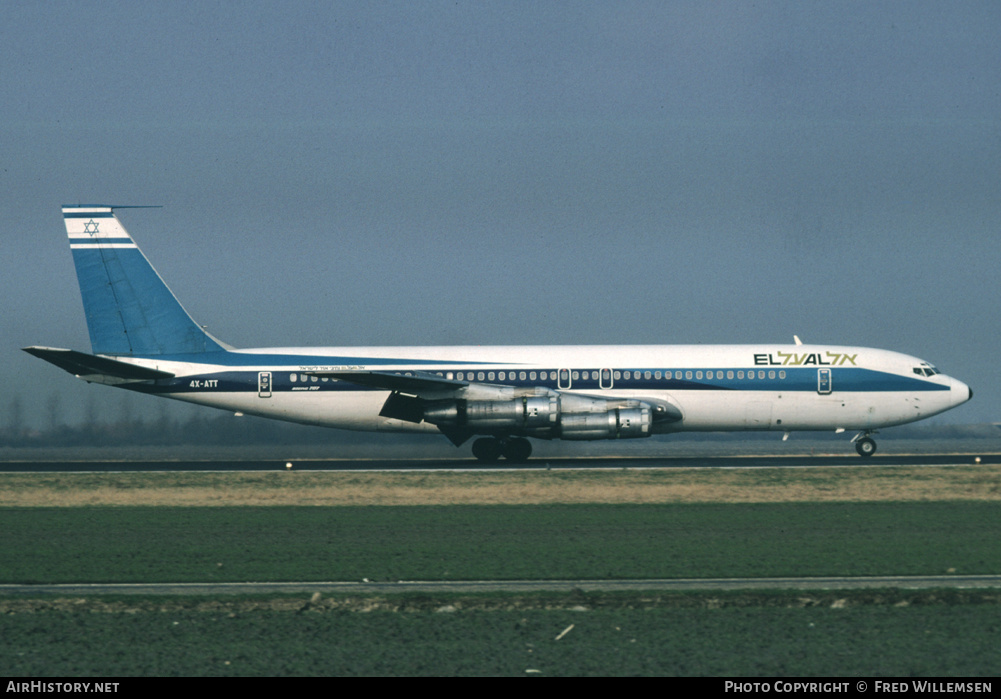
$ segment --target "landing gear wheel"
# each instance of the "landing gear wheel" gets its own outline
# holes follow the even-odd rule
[[[476,439],[472,446],[472,452],[475,458],[484,462],[494,462],[498,460],[501,455],[501,447],[500,443],[497,439],[490,437]]]
[[[875,441],[868,437],[857,440],[855,446],[859,455],[867,458],[872,456],[876,451],[877,447]]]
[[[502,447],[503,456],[509,461],[516,463],[523,463],[527,461],[531,455],[532,451],[532,445],[527,439],[521,438],[514,438],[507,441]]]

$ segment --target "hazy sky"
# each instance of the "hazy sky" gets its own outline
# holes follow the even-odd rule
[[[974,387],[975,400],[943,417],[950,422],[1001,421],[998,381],[1001,189],[1001,3],[985,2],[383,2],[6,2],[0,4],[0,260],[3,414],[12,395],[20,395],[28,421],[43,424],[45,403],[58,391],[69,420],[86,399],[117,413],[122,392],[81,382],[18,349],[32,344],[91,349],[59,207],[64,203],[159,204],[165,208],[119,212],[124,224],[194,318],[234,346],[447,344],[788,343],[796,333],[805,341],[882,347],[920,356]],[[156,413],[155,399],[135,397],[135,409]]]

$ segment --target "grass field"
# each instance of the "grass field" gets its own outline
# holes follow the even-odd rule
[[[547,676],[704,675],[743,677],[994,676],[1001,665],[1001,637],[996,604],[913,601],[904,594],[890,604],[851,604],[852,594],[808,606],[787,595],[761,599],[765,604],[727,604],[727,597],[686,596],[684,605],[634,603],[600,606],[580,612],[581,607],[458,609],[446,604],[436,610],[417,605],[411,611],[303,611],[300,599],[291,610],[276,610],[256,599],[227,605],[154,601],[145,606],[134,600],[122,612],[55,610],[5,614],[0,639],[0,675],[30,677],[265,675]]]
[[[932,467],[892,467],[661,469],[385,472],[266,472],[36,473],[0,473],[0,507],[117,505],[124,506],[310,506],[379,505],[614,504],[822,502],[984,501],[1001,502],[1001,464]]]
[[[0,581],[9,582],[623,578],[1001,573],[1001,472],[997,467],[960,466],[935,468],[794,469],[392,474],[0,474]],[[52,599],[0,597],[0,674],[8,676],[252,675],[722,675],[736,676],[865,675],[968,676],[1001,673],[1001,604],[998,592],[882,592],[572,596],[405,598]]]
[[[140,507],[0,508],[0,582],[139,582],[397,580],[563,579],[815,576],[1001,573],[1001,503],[956,501],[929,503],[762,503],[758,504],[401,506],[285,507]]]

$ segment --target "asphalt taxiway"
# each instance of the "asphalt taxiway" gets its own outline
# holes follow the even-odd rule
[[[294,459],[207,459],[149,460],[137,459],[119,460],[111,459],[43,461],[0,461],[0,472],[89,472],[272,471],[290,468],[307,471],[388,471],[524,469],[612,469],[729,468],[881,466],[927,466],[989,464],[1001,464],[1001,453],[971,454],[920,453],[916,454],[888,454],[865,458],[854,455],[765,455],[741,456],[641,457],[583,457],[536,458],[522,464],[513,464],[503,460],[487,464],[471,459]]]
[[[19,596],[158,595],[170,596],[189,595],[329,594],[466,593],[605,592],[627,591],[654,592],[731,591],[902,589],[1001,589],[1001,575],[940,575],[932,576],[803,577],[683,579],[449,581],[416,581],[280,582],[69,584],[0,584],[0,595]]]

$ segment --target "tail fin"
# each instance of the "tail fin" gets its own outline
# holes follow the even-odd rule
[[[62,210],[82,296],[93,353],[109,355],[155,355],[199,353],[228,349],[196,324],[179,303],[118,220],[111,206],[63,206]]]

